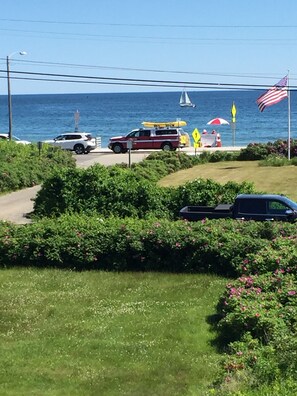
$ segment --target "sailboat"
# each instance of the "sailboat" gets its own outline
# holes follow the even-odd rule
[[[180,106],[183,107],[196,107],[196,105],[192,103],[186,91],[184,90],[181,95],[180,100]]]

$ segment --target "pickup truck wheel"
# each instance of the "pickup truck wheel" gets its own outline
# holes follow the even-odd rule
[[[85,151],[85,149],[83,145],[81,144],[77,144],[74,146],[74,150],[76,154],[83,154]]]
[[[121,144],[117,143],[113,145],[112,149],[114,153],[119,154],[123,152],[123,146]]]
[[[162,149],[164,151],[170,151],[172,150],[172,146],[171,143],[167,142],[165,142],[164,144],[163,142]]]

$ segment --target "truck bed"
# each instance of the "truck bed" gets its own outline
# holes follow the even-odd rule
[[[193,221],[206,218],[216,219],[217,218],[227,218],[233,216],[232,208],[233,204],[220,204],[216,206],[187,206],[182,208],[179,213],[181,218],[188,220]]]

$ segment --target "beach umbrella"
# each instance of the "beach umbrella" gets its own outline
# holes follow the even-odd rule
[[[207,125],[229,125],[229,122],[226,120],[222,118],[215,118],[213,119],[208,122],[207,121]]]

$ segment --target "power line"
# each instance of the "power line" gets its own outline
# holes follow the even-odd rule
[[[161,87],[181,87],[185,86],[188,88],[199,88],[232,89],[245,89],[262,90],[271,87],[271,85],[267,86],[261,84],[229,83],[200,82],[192,81],[164,80],[145,79],[127,78],[96,76],[50,73],[32,72],[16,71],[10,70],[11,78],[20,79],[31,79],[39,77],[40,80],[51,78],[52,80],[47,81],[56,81],[55,78],[59,78],[59,82],[67,82],[92,83],[100,83],[124,85],[158,86]],[[21,76],[35,76],[33,77],[15,77],[14,74]],[[290,85],[290,89],[296,89],[297,86]],[[6,73],[6,70],[0,70],[0,73]]]
[[[209,42],[214,41],[225,42],[261,42],[265,43],[278,42],[296,42],[297,40],[296,38],[240,38],[232,37],[228,38],[214,37],[210,38],[204,37],[205,38],[197,37],[184,37],[186,36],[178,37],[168,37],[159,36],[121,35],[99,34],[86,34],[80,33],[59,32],[47,31],[31,30],[19,29],[10,29],[0,28],[0,31],[8,31],[19,32],[24,33],[24,32],[41,34],[58,34],[78,37],[86,37],[111,38],[135,39],[156,40],[166,40],[170,41],[183,40],[183,41],[187,40],[199,42]]]
[[[240,43],[249,44],[273,44],[277,45],[281,44],[284,45],[295,44],[297,40],[296,38],[266,38],[262,37],[248,38],[224,37],[226,38],[218,37],[214,37],[210,38],[204,37],[171,37],[153,36],[127,35],[99,34],[87,34],[80,32],[81,33],[61,32],[46,31],[17,29],[10,29],[0,28],[0,31],[4,31],[22,33],[31,33],[39,35],[41,34],[61,36],[54,38],[67,39],[67,36],[71,38],[75,37],[79,39],[87,38],[90,39],[103,39],[130,40],[137,40],[137,42],[142,40],[163,41],[174,41],[175,45],[179,40],[183,44],[187,43],[198,44],[216,44],[217,42],[229,44],[236,44]]]
[[[174,74],[195,75],[207,76],[226,77],[244,78],[263,79],[269,79],[278,78],[280,75],[267,75],[267,73],[242,73],[244,74],[236,73],[208,72],[186,71],[177,70],[155,69],[133,68],[102,65],[73,64],[73,63],[50,62],[29,60],[21,59],[13,59],[14,63],[47,66],[53,66],[78,68],[89,69],[101,69],[108,70],[125,71],[142,72]],[[6,58],[0,58],[0,62],[1,61],[6,64]],[[291,73],[290,80],[294,80]]]
[[[20,19],[16,19],[0,18],[0,21],[13,22],[31,23],[48,24],[77,25],[96,26],[113,26],[136,27],[140,27],[177,28],[200,28],[204,29],[207,28],[223,28],[236,29],[240,28],[247,29],[254,29],[256,28],[265,29],[269,28],[274,29],[297,28],[297,25],[239,25],[233,24],[235,25],[228,24],[228,25],[194,24],[163,24],[157,24],[149,23],[151,24],[141,23],[112,23],[90,22],[64,21],[42,20]]]

